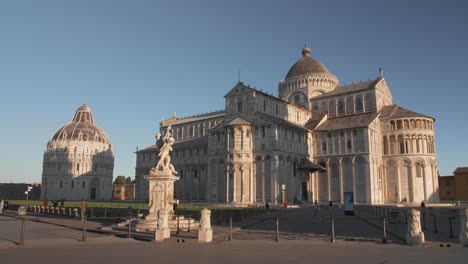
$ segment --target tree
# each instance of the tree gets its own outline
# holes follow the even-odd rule
[[[114,184],[118,186],[122,186],[126,184],[126,177],[121,175],[120,175],[116,177],[114,181]]]
[[[127,184],[132,184],[132,180],[131,177],[127,177],[125,183],[125,184],[129,185]]]

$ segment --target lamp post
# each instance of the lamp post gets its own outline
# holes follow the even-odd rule
[[[29,199],[29,193],[32,189],[34,187],[30,186],[27,186],[27,191],[25,191],[26,197],[27,202]]]
[[[282,203],[283,205],[285,201],[285,191],[286,185],[284,184],[282,184],[281,187]]]

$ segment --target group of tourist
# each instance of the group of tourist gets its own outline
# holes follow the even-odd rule
[[[53,207],[58,207],[59,202],[60,203],[60,207],[64,207],[64,199],[60,199],[62,200],[54,200],[56,201],[52,200],[52,202],[51,200]],[[49,203],[49,200],[46,198],[43,203],[43,205],[44,207],[48,207]]]

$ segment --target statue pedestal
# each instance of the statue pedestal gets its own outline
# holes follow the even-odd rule
[[[174,214],[173,205],[176,201],[174,199],[174,182],[180,178],[174,175],[171,170],[157,170],[152,168],[149,175],[143,177],[149,181],[149,214],[145,218],[145,220],[141,222],[136,225],[136,229],[143,230],[156,230],[158,225],[157,220],[159,219],[158,214],[161,210],[164,210],[167,218],[168,218]]]
[[[201,212],[201,216],[200,223],[198,231],[198,242],[211,242],[212,240],[213,231],[211,227],[211,211],[206,208],[204,208]]]
[[[421,245],[425,243],[425,242],[424,234],[421,229],[420,218],[420,213],[418,210],[412,209],[408,211],[408,224],[407,228],[406,241],[408,245]]]

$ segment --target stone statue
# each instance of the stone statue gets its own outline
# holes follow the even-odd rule
[[[156,144],[159,148],[158,161],[155,167],[151,169],[156,171],[159,170],[161,171],[170,170],[172,173],[177,174],[177,172],[174,167],[170,162],[171,158],[170,159],[170,154],[173,150],[172,145],[174,144],[175,140],[172,136],[171,129],[171,124],[167,129],[165,134],[163,138],[159,132],[156,136],[157,141]]]
[[[425,243],[424,234],[421,229],[420,220],[420,213],[418,210],[412,209],[408,211],[408,225],[407,229],[406,240],[408,245],[420,245]]]

